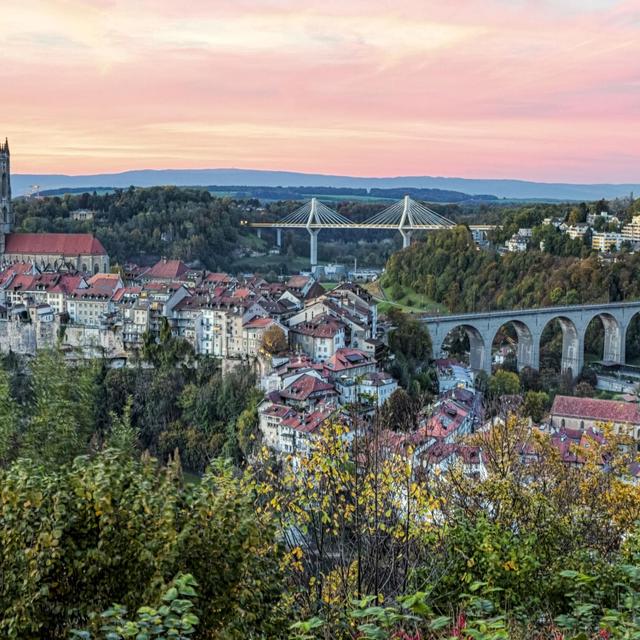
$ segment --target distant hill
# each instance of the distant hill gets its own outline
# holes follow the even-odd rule
[[[281,187],[234,185],[225,186],[213,185],[192,185],[208,190],[213,193],[223,195],[230,195],[237,198],[268,200],[305,200],[315,196],[328,200],[336,200],[389,201],[398,200],[406,194],[416,199],[437,203],[490,202],[498,201],[495,195],[472,195],[456,191],[436,189],[424,189],[408,187],[401,189],[367,189],[331,187]],[[67,193],[76,194],[87,192],[98,192],[113,191],[114,187],[83,187],[42,189],[38,192],[44,196],[62,195]]]
[[[545,183],[515,180],[476,179],[418,176],[368,178],[276,171],[236,169],[203,169],[199,170],[141,170],[119,173],[76,176],[37,174],[15,174],[12,178],[12,184],[15,195],[21,195],[28,192],[31,185],[37,184],[41,189],[114,187],[174,185],[179,186],[217,185],[222,186],[319,188],[328,187],[345,189],[398,189],[401,193],[408,188],[423,189],[436,189],[474,195],[490,194],[499,198],[518,199],[564,200],[588,200],[607,199],[629,195],[630,192],[640,193],[640,183],[630,184],[591,184]]]

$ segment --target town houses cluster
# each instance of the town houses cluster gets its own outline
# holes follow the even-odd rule
[[[73,269],[41,270],[33,263],[17,262],[6,265],[0,271],[0,351],[33,354],[40,348],[57,346],[89,356],[100,353],[111,360],[135,358],[139,354],[146,335],[157,336],[164,321],[168,324],[173,334],[188,341],[196,354],[218,357],[230,365],[243,360],[256,359],[261,354],[262,336],[273,325],[280,329],[294,352],[305,353],[316,362],[324,363],[348,347],[373,357],[381,345],[377,338],[377,308],[369,294],[357,284],[341,284],[332,291],[325,290],[312,276],[296,275],[282,282],[269,282],[258,276],[233,277],[228,274],[192,269],[179,260],[162,259],[149,269],[127,264],[119,273],[87,273]]]
[[[252,368],[264,396],[257,410],[262,443],[279,455],[305,455],[328,421],[346,422],[366,432],[376,420],[384,450],[411,456],[416,469],[446,471],[454,462],[476,478],[487,473],[481,445],[469,443],[469,437],[490,428],[495,417],[486,413],[483,394],[476,387],[475,373],[465,364],[446,358],[433,361],[439,389],[433,401],[417,410],[410,424],[395,424],[382,419],[385,404],[398,388],[398,382],[384,369],[392,357],[386,346],[389,324],[379,321],[376,300],[358,283],[344,282],[327,290],[311,275],[297,275],[272,283],[257,275],[236,276],[194,269],[179,260],[162,259],[150,268],[129,264],[115,273],[78,271],[71,265],[55,270],[41,269],[32,262],[13,262],[0,269],[0,352],[34,356],[39,349],[61,348],[70,360],[105,356],[114,367],[141,364],[145,341],[158,339],[164,329],[188,342],[197,356],[218,358],[224,371],[243,365]],[[628,429],[640,440],[640,413],[637,402],[557,396],[547,419],[531,428],[547,431],[567,464],[581,464],[575,449],[603,437],[600,426],[607,421],[618,431]]]
[[[115,366],[126,366],[141,360],[145,340],[157,340],[164,326],[174,336],[187,340],[196,355],[219,358],[224,371],[243,364],[252,367],[266,396],[260,414],[266,440],[282,453],[308,445],[288,442],[286,437],[296,433],[308,435],[343,406],[363,399],[380,407],[398,387],[396,380],[381,368],[380,361],[385,349],[378,324],[377,307],[371,295],[358,284],[343,283],[328,291],[311,275],[294,275],[282,281],[269,282],[257,275],[238,277],[191,268],[179,260],[162,259],[148,269],[130,263],[117,273],[86,273],[73,269],[41,270],[31,262],[8,263],[0,272],[0,352],[33,355],[40,349],[60,347],[70,359],[105,357]]]
[[[640,247],[640,215],[633,216],[632,220],[624,224],[617,216],[606,211],[588,214],[585,222],[568,223],[561,218],[545,218],[542,222],[542,226],[551,226],[561,233],[573,240],[580,240],[587,243],[592,249],[602,255],[618,252],[626,246],[631,251],[637,251]],[[498,250],[502,253],[524,252],[533,248],[545,249],[545,243],[542,239],[536,247],[534,240],[534,228],[518,228],[518,230]],[[486,234],[482,231],[472,231],[474,239],[479,245],[486,244]]]

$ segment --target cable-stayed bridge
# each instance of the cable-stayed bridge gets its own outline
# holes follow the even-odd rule
[[[310,262],[313,269],[317,264],[317,253],[318,235],[322,229],[373,229],[398,230],[403,237],[403,249],[410,245],[412,233],[416,231],[435,231],[455,227],[456,223],[430,209],[406,195],[402,200],[394,203],[364,222],[356,223],[313,198],[278,222],[253,222],[248,225],[259,230],[265,228],[275,228],[277,233],[277,246],[282,246],[281,229],[306,229],[310,236]],[[491,225],[475,225],[470,228],[480,231],[485,231],[495,228]]]

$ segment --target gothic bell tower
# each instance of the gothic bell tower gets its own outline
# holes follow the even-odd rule
[[[10,165],[10,154],[8,142],[6,138],[4,143],[0,143],[0,256],[4,254],[5,244],[5,235],[11,233],[13,225],[13,216],[11,200]]]

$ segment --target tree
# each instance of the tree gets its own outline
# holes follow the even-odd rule
[[[0,369],[0,468],[8,463],[13,457],[18,446],[19,409],[11,393],[9,376],[4,369]]]
[[[260,432],[258,428],[259,421],[258,412],[258,406],[263,397],[261,393],[256,390],[252,393],[246,408],[240,414],[235,424],[235,428],[237,435],[238,447],[246,459],[256,448],[256,443],[259,442]]]
[[[457,597],[467,586],[456,584],[461,574],[466,585],[478,582],[477,593],[488,587],[487,596],[517,620],[526,621],[542,607],[551,618],[566,609],[565,589],[554,576],[567,569],[583,572],[599,571],[609,586],[600,590],[599,605],[617,603],[614,584],[618,578],[611,564],[629,531],[634,530],[640,507],[640,489],[629,483],[629,464],[635,457],[630,436],[615,434],[610,425],[602,425],[604,439],[590,438],[571,450],[583,464],[567,465],[552,442],[552,434],[529,429],[526,421],[512,414],[505,421],[497,421],[490,430],[472,436],[467,443],[479,447],[486,472],[483,479],[466,475],[461,467],[453,467],[434,488],[442,511],[442,523],[450,531],[439,553],[434,553],[434,563],[425,566],[423,575],[437,576],[437,586],[431,593],[433,600],[444,605]]]
[[[388,314],[393,326],[388,335],[388,346],[394,357],[390,370],[404,388],[411,388],[411,383],[416,379],[431,357],[431,338],[426,328],[415,318],[394,308]]]
[[[585,381],[580,381],[575,387],[574,392],[576,396],[581,397],[586,397],[593,398],[595,394],[595,389],[590,383]]]
[[[270,355],[275,355],[283,352],[288,349],[288,342],[284,331],[277,324],[273,324],[264,331],[261,344],[263,350]]]
[[[295,591],[308,612],[342,606],[352,598],[371,593],[376,599],[401,593],[425,548],[424,537],[431,528],[431,513],[434,506],[426,487],[415,481],[413,465],[400,453],[389,453],[378,424],[374,423],[367,431],[350,432],[349,427],[339,423],[324,425],[318,438],[313,441],[308,456],[284,461],[282,471],[267,458],[262,459],[262,476],[259,488],[279,517],[281,533],[289,551],[289,558],[296,570],[292,576]]]
[[[537,423],[541,422],[545,414],[549,407],[549,395],[543,391],[527,391],[524,397],[524,402],[522,410],[525,415],[531,417],[532,420]]]
[[[389,312],[389,318],[394,325],[393,329],[389,332],[389,347],[395,354],[404,356],[408,360],[419,364],[424,362],[430,358],[431,354],[431,339],[427,329],[415,318],[393,307]]]
[[[541,391],[541,383],[539,371],[528,366],[524,366],[519,373],[520,381],[523,391]]]
[[[403,388],[398,388],[393,392],[384,405],[382,409],[382,423],[389,429],[394,431],[409,432],[416,430],[418,425],[420,405],[417,399],[411,396]]]
[[[278,637],[283,624],[280,612],[282,590],[281,557],[270,513],[256,510],[257,496],[250,481],[236,478],[230,468],[220,464],[210,469],[198,484],[185,484],[175,463],[164,470],[148,457],[140,461],[111,449],[90,457],[78,457],[73,463],[49,470],[22,459],[0,473],[0,574],[3,578],[0,593],[0,637],[14,639],[42,637],[53,640],[67,638],[71,628],[84,628],[92,616],[116,601],[131,611],[158,599],[175,576],[189,572],[199,584],[198,609],[203,637]]]
[[[33,399],[26,418],[21,444],[20,454],[41,462],[50,467],[72,461],[75,456],[85,452],[89,442],[94,433],[96,407],[98,366],[95,362],[77,364],[73,366],[67,365],[60,351],[39,351],[31,365],[32,373]]]
[[[162,316],[161,321],[158,339],[147,331],[144,335],[143,344],[143,358],[157,368],[173,368],[180,364],[188,363],[193,354],[193,348],[189,342],[183,338],[177,337],[173,335],[168,319]]]
[[[489,378],[488,386],[489,393],[496,397],[519,394],[520,389],[520,381],[518,375],[514,372],[499,370]]]

